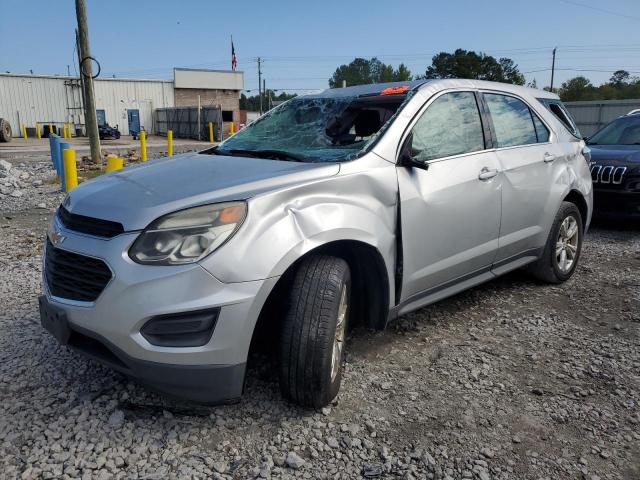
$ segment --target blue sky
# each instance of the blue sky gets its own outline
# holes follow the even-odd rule
[[[530,82],[534,77],[540,87],[549,84],[550,68],[552,47],[558,45],[556,85],[577,74],[583,74],[597,84],[606,81],[613,70],[621,68],[640,74],[640,0],[535,0],[469,0],[341,1],[246,1],[157,0],[153,1],[87,0],[92,52],[102,65],[102,75],[141,78],[172,78],[172,67],[228,69],[230,65],[230,34],[234,39],[238,60],[238,70],[244,71],[246,89],[257,89],[257,56],[265,58],[263,69],[268,88],[298,90],[324,88],[336,67],[358,56],[376,57],[395,66],[404,61],[414,74],[423,73],[435,53],[460,48],[479,50],[498,57],[505,56],[513,59]],[[74,44],[75,13],[73,0],[0,0],[0,70],[23,73],[65,74],[68,64],[74,73]]]

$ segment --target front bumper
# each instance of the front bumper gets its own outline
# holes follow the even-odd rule
[[[277,278],[256,281],[226,284],[221,282],[198,264],[179,266],[145,266],[134,263],[126,253],[138,234],[123,234],[107,240],[70,231],[58,224],[56,228],[64,235],[64,242],[56,247],[82,255],[99,258],[107,264],[114,276],[94,302],[82,302],[56,297],[49,292],[46,277],[43,282],[45,295],[41,301],[55,311],[61,311],[70,329],[69,346],[124,373],[128,374],[161,391],[180,397],[207,403],[227,402],[237,398],[241,395],[246,360],[254,328],[263,305]],[[197,311],[213,308],[220,309],[212,336],[205,345],[194,347],[171,347],[152,345],[139,331],[151,317]]]
[[[44,295],[39,298],[42,325],[62,344],[70,347],[76,351],[111,368],[134,378],[150,388],[175,397],[206,404],[224,404],[238,401],[242,393],[245,371],[245,363],[233,365],[178,365],[141,360],[130,356],[106,339],[95,332],[82,328],[67,321],[64,309],[54,304]],[[54,315],[56,320],[48,318]],[[57,327],[52,324],[58,322]]]

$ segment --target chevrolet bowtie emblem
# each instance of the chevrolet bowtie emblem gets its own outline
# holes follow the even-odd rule
[[[54,246],[57,246],[63,243],[66,238],[66,237],[56,230],[54,230],[50,235],[49,237],[51,242]]]

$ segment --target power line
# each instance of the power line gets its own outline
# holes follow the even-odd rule
[[[586,8],[608,14],[633,20],[640,21],[640,17],[625,14],[593,6],[572,0],[559,0],[565,3]]]

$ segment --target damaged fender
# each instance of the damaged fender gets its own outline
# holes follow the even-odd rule
[[[395,256],[397,185],[395,166],[374,154],[370,153],[357,160],[341,164],[338,176],[306,182],[258,195],[248,200],[248,212],[246,220],[237,235],[227,244],[201,262],[202,266],[222,282],[243,282],[280,276],[297,260],[312,250],[335,241],[345,240],[362,242],[375,248],[383,257],[389,281],[389,292],[393,303]]]

